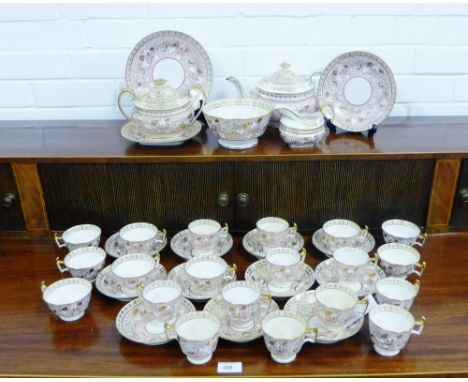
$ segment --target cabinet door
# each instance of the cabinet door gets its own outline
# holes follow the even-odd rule
[[[9,164],[0,164],[0,231],[24,231],[25,229],[24,221],[18,194],[14,177],[12,170]]]
[[[205,217],[232,224],[233,216],[233,206],[223,207],[218,206],[218,193],[233,190],[232,163],[211,163],[191,164],[165,163],[145,164],[43,164],[38,166],[45,196],[51,230],[63,230],[76,224],[91,223],[99,225],[105,233],[115,232],[128,223],[140,221],[146,221],[173,232],[186,228],[191,220]]]
[[[455,196],[454,204],[451,222],[451,226],[456,227],[468,227],[468,159],[464,159],[462,164],[462,168],[459,177],[459,181],[457,190],[457,194]]]
[[[280,216],[291,222],[296,222],[302,231],[309,231],[317,229],[327,220],[335,218],[346,218],[355,221],[362,226],[366,224],[371,228],[379,228],[384,220],[392,218],[408,219],[424,227],[430,194],[434,163],[432,160],[375,160],[371,161],[357,160],[343,161],[277,162],[256,162],[235,164],[234,170],[236,194],[245,193],[249,195],[249,203],[247,207],[236,207],[236,219],[238,227],[244,230],[254,229],[256,220],[265,216]]]

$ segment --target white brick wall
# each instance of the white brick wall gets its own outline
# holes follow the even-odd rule
[[[0,119],[80,119],[121,118],[116,105],[116,97],[119,89],[124,83],[125,62],[134,45],[147,34],[164,29],[178,30],[193,36],[207,49],[214,67],[214,82],[210,99],[236,95],[233,86],[223,79],[229,75],[238,76],[250,89],[260,77],[272,73],[282,61],[290,61],[297,72],[311,73],[322,68],[337,55],[350,50],[367,50],[381,56],[395,73],[398,93],[393,115],[468,115],[468,4],[199,4],[91,4],[0,4]]]

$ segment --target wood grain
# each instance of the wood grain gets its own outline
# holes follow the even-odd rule
[[[443,232],[447,232],[451,216],[456,192],[459,173],[461,164],[460,160],[437,160],[435,166],[430,200],[429,204],[426,228],[428,233]]]
[[[26,228],[29,231],[35,231],[36,234],[43,233],[47,236],[49,229],[48,220],[42,187],[37,170],[37,165],[33,163],[18,163],[12,163],[12,167],[16,181],[21,202]]]
[[[242,376],[434,376],[468,375],[468,292],[466,259],[468,255],[468,234],[447,234],[430,236],[421,252],[428,265],[421,282],[421,290],[411,310],[416,317],[427,316],[426,326],[421,336],[413,336],[404,350],[397,357],[387,358],[378,355],[373,351],[366,321],[360,332],[350,339],[332,345],[306,344],[293,364],[279,365],[271,360],[262,339],[246,344],[236,344],[221,340],[212,360],[205,366],[193,366],[186,361],[176,342],[154,347],[135,344],[121,337],[114,326],[115,317],[124,304],[105,297],[95,290],[88,311],[82,319],[73,323],[62,322],[53,317],[42,300],[38,285],[42,279],[50,283],[62,277],[55,267],[55,257],[66,254],[57,249],[50,239],[18,240],[0,239],[2,263],[0,270],[0,289],[2,293],[2,318],[0,322],[0,373],[4,376],[176,376],[216,376],[217,361],[242,361],[244,369]],[[233,250],[224,258],[230,263],[237,263],[240,275],[255,259],[242,249],[240,237],[236,237]],[[168,270],[182,261],[167,248],[162,251],[162,263]],[[310,237],[306,237],[306,246],[311,254],[305,261],[314,266],[325,258],[311,247]],[[197,304],[199,310],[204,305]]]
[[[394,118],[387,119],[372,140],[361,134],[349,133],[330,134],[320,147],[297,150],[290,149],[282,140],[277,129],[269,128],[264,136],[260,137],[258,146],[250,150],[241,151],[225,149],[219,146],[216,137],[204,128],[198,136],[179,147],[145,147],[125,140],[119,133],[125,121],[0,121],[0,162],[22,161],[37,162],[82,162],[87,163],[106,162],[167,162],[258,161],[280,160],[287,161],[355,159],[424,159],[468,157],[468,117],[422,117]]]

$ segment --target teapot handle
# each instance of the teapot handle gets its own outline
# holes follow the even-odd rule
[[[125,87],[121,89],[121,90],[118,97],[118,107],[121,113],[128,121],[132,121],[131,117],[126,113],[122,107],[121,103],[121,99],[122,95],[126,93],[130,93],[132,96],[133,99],[135,97],[135,93],[133,89]]]
[[[194,116],[190,122],[191,126],[197,119],[201,113],[204,105],[205,105],[206,101],[206,95],[202,87],[197,85],[193,85],[188,89],[188,93],[192,98],[192,106],[195,110],[195,107],[193,102],[194,100],[197,102],[199,101],[199,97],[193,96],[191,95],[193,94],[195,90],[200,92],[201,94],[201,104],[199,108],[197,113]]]

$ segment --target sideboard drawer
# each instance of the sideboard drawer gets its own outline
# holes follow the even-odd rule
[[[451,226],[460,228],[464,227],[468,227],[468,159],[464,159],[462,163],[462,167],[460,172],[458,185],[455,197],[453,210],[451,222]]]
[[[254,162],[235,164],[235,172],[236,194],[244,193],[249,195],[249,206],[236,209],[236,218],[238,226],[242,229],[249,229],[255,226],[256,220],[264,216],[280,216],[297,223],[301,230],[309,231],[317,229],[327,220],[335,218],[348,218],[362,225],[366,224],[371,228],[380,228],[381,223],[386,219],[397,218],[407,219],[422,227],[425,223],[432,181],[434,160],[346,160],[342,161],[277,162]]]
[[[186,228],[188,223],[192,220],[205,217],[231,223],[233,219],[233,210],[231,205],[224,207],[218,206],[218,194],[232,190],[232,165],[227,163],[189,164],[171,163],[140,164],[42,164],[38,166],[46,202],[51,230],[63,230],[76,224],[85,223],[93,223],[99,225],[105,233],[113,233],[130,222],[147,221],[173,232]]]
[[[10,164],[0,164],[0,231],[25,231],[25,226],[15,180]]]

